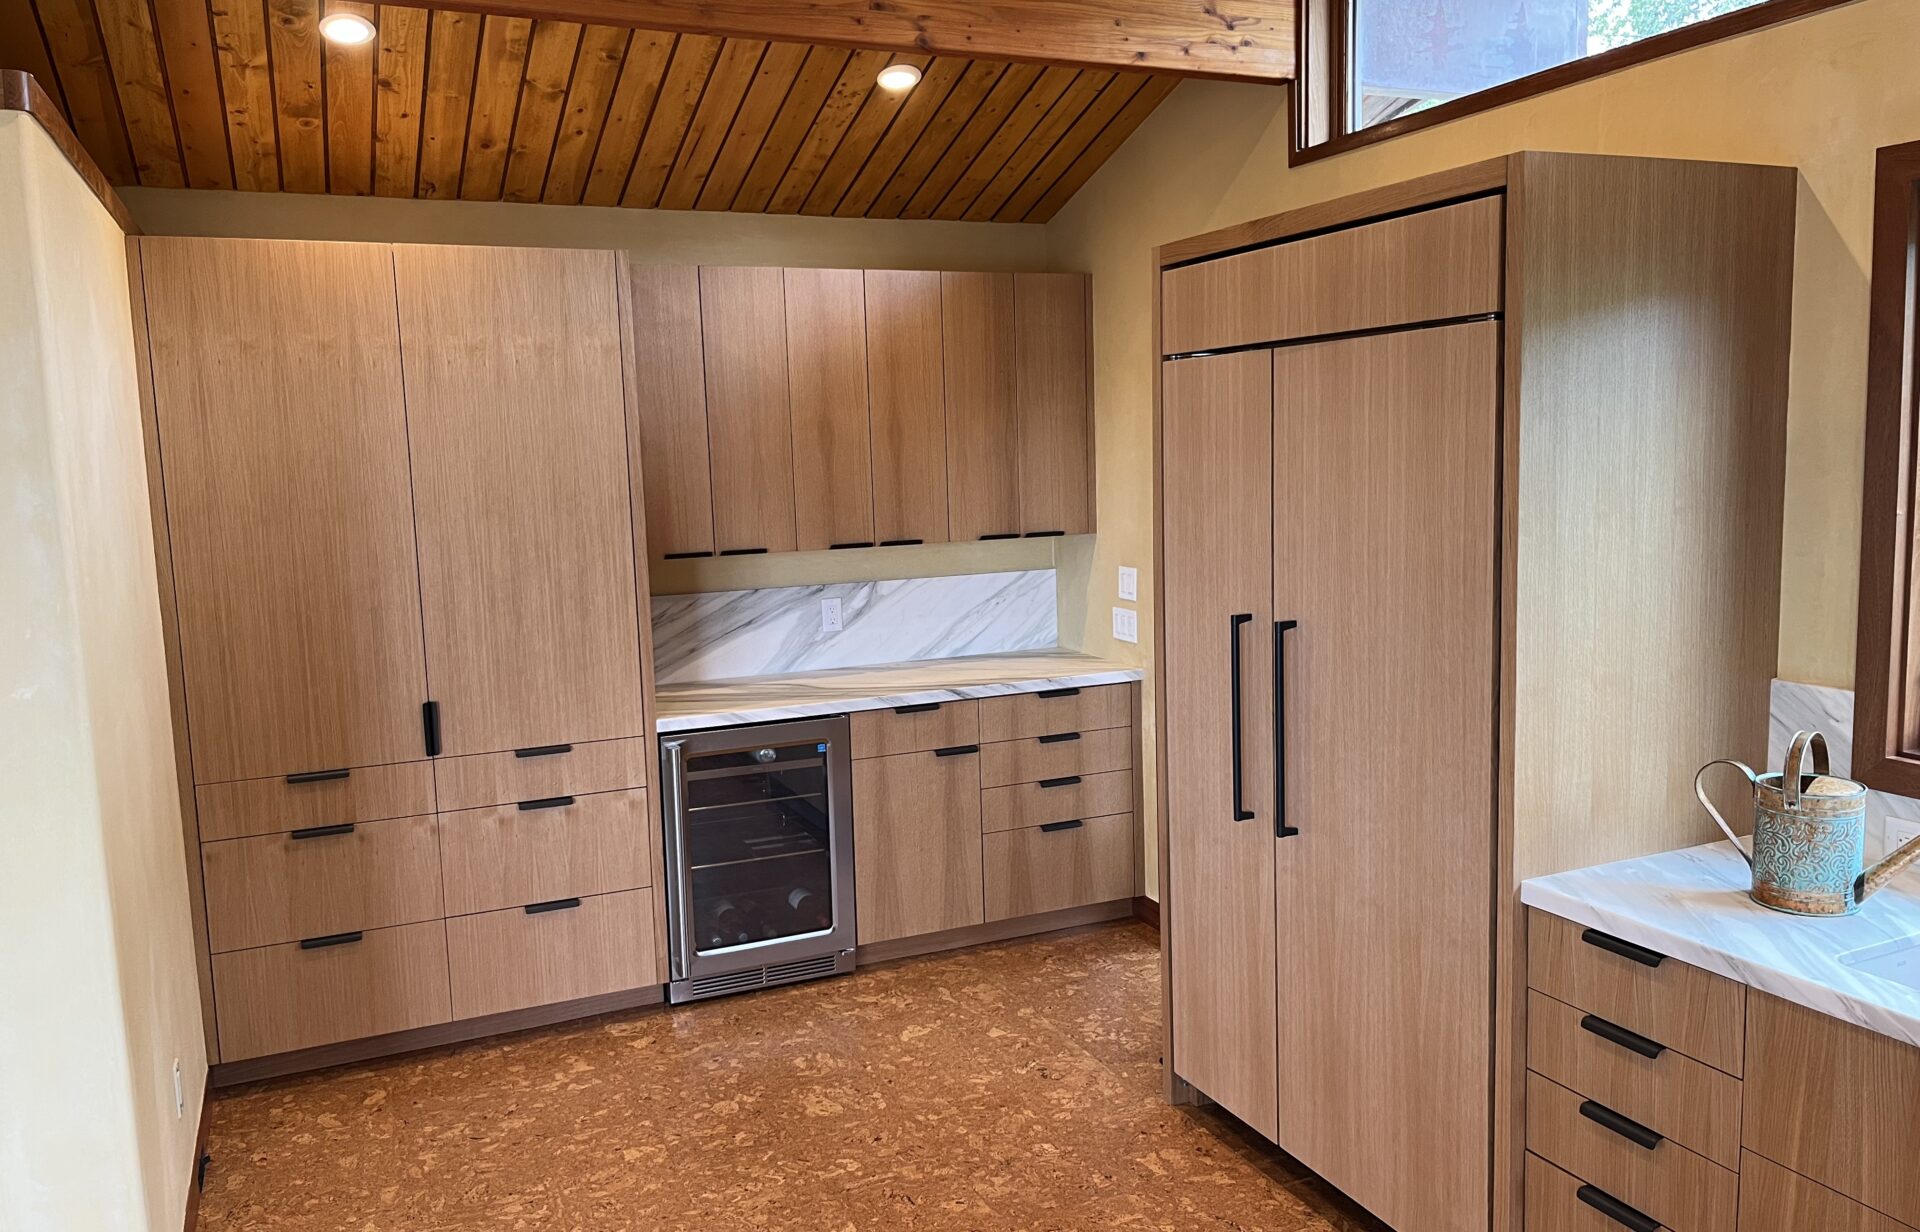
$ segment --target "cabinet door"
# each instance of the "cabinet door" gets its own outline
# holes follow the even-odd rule
[[[611,253],[399,245],[395,249],[430,683],[440,710],[444,754],[453,755],[642,735],[639,641],[614,257]]]
[[[854,818],[857,936],[860,945],[980,924],[984,919],[980,783],[978,746],[967,746],[967,751],[913,753],[854,761]]]
[[[1275,680],[1283,680],[1281,811],[1295,834],[1275,842],[1279,996],[1278,1145],[1401,1232],[1481,1232],[1488,1222],[1494,695],[1499,324],[1481,322],[1283,348],[1274,352],[1274,617],[1299,623],[1283,636]]]
[[[700,279],[716,546],[722,555],[795,550],[796,544],[783,279],[779,268],[701,267]]]
[[[631,324],[637,375],[635,391],[644,482],[646,530],[650,555],[663,558],[711,555],[715,549],[698,269],[691,266],[634,265],[630,268]]]
[[[874,541],[868,402],[868,363],[863,278],[860,270],[789,269],[784,272],[787,360],[794,474],[794,514],[797,548],[803,551],[843,546],[870,546]]]
[[[426,689],[392,264],[387,246],[250,240],[142,239],[149,336],[196,781],[219,782],[403,761],[424,756],[420,709]]]
[[[1270,1138],[1275,1132],[1275,980],[1271,712],[1264,700],[1271,675],[1271,356],[1263,351],[1169,362],[1162,365],[1164,672],[1168,854],[1166,917],[1172,955],[1172,1012],[1175,1073]]]
[[[989,538],[1016,538],[1020,533],[1016,415],[1014,275],[986,273],[942,273],[944,363],[947,403],[948,493],[951,537],[955,542]]]
[[[865,271],[874,520],[874,534],[881,544],[946,542],[949,538],[946,415],[943,362],[941,275],[933,272]]]
[[[1093,531],[1088,279],[1082,274],[1021,274],[1015,276],[1016,358],[1020,526],[1027,535],[1082,534]]]

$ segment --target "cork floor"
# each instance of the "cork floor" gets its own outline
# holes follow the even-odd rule
[[[276,1229],[400,1232],[798,1229],[838,1232],[873,1229],[1258,1229],[1273,1232],[1372,1232],[1381,1226],[1224,1115],[1166,1106],[1159,1098],[1157,934],[1132,921],[867,968],[848,977],[668,1010],[650,1009],[239,1089],[215,1097],[209,1149],[213,1156],[198,1226],[205,1231]]]

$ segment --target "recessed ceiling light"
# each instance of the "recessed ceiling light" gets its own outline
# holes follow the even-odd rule
[[[367,43],[375,37],[376,30],[372,22],[357,13],[345,12],[336,12],[323,17],[319,23],[320,33],[331,42],[346,45],[357,45]]]
[[[877,83],[881,88],[894,92],[900,92],[911,88],[921,80],[922,74],[919,68],[910,64],[892,64],[882,69],[877,77]]]

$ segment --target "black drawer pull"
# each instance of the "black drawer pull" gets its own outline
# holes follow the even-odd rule
[[[721,557],[767,554],[769,550],[764,547],[752,547],[748,548],[725,549],[718,552]]]
[[[1043,824],[1039,828],[1042,832],[1047,833],[1078,829],[1084,827],[1084,820],[1077,819]]]
[[[575,748],[571,743],[563,743],[523,748],[514,750],[514,756],[521,759],[541,757],[569,753]]]
[[[1045,789],[1064,787],[1078,785],[1083,781],[1082,776],[1073,775],[1056,778],[1040,780],[1037,784],[1038,787]]]
[[[1603,1039],[1650,1059],[1656,1059],[1666,1050],[1666,1046],[1596,1015],[1586,1014],[1579,1025],[1585,1030]]]
[[[1051,699],[1075,696],[1079,695],[1081,691],[1078,687],[1063,688],[1039,691],[1036,696],[1043,699]]]
[[[1021,536],[1020,532],[1003,532],[1001,533],[991,533],[978,535],[978,539],[982,541],[1009,540],[1019,539]]]
[[[575,797],[569,795],[518,802],[517,808],[521,811],[533,811],[566,807],[575,804]]]
[[[978,753],[980,747],[977,743],[968,745],[952,746],[934,750],[935,757],[948,757],[966,755]]]
[[[942,704],[935,702],[892,707],[892,712],[897,715],[908,715],[933,712],[939,710]]]
[[[1663,1136],[1638,1122],[1624,1116],[1593,1100],[1585,1100],[1579,1107],[1578,1111],[1581,1116],[1649,1151],[1656,1149],[1663,1140]]]
[[[355,824],[349,823],[306,828],[293,830],[289,836],[293,841],[353,834],[356,828]]]
[[[1610,1219],[1636,1232],[1659,1232],[1663,1224],[1590,1184],[1583,1184],[1576,1192],[1576,1197],[1583,1203],[1598,1211]]]
[[[1666,957],[1655,951],[1592,928],[1588,928],[1583,931],[1581,939],[1585,943],[1651,968],[1658,968]]]
[[[363,937],[361,930],[325,936],[303,939],[299,943],[301,950],[310,950],[327,948],[359,942]]]
[[[1062,530],[1043,530],[1026,532],[1025,537],[1031,538],[1038,537],[1057,537],[1064,536],[1066,532]]]
[[[526,914],[533,915],[572,909],[581,907],[581,899],[577,897],[561,899],[527,905],[522,909]]]
[[[904,538],[884,540],[880,542],[879,546],[887,547],[894,546],[911,546],[924,544],[924,540],[919,538]]]
[[[868,548],[875,547],[874,541],[858,541],[854,542],[834,543],[829,545],[829,550],[842,550]]]
[[[1080,732],[1071,732],[1046,735],[1038,737],[1038,744],[1049,744],[1078,741],[1082,738]]]
[[[294,785],[343,780],[349,778],[351,771],[347,769],[332,769],[328,770],[290,774],[284,777],[287,784]]]
[[[715,553],[705,550],[672,552],[664,554],[663,560],[675,560],[705,558],[711,558]]]
[[[422,703],[423,739],[426,757],[436,757],[440,754],[442,746],[439,707],[437,701],[429,701]]]

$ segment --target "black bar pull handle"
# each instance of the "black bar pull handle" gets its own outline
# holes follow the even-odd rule
[[[1043,735],[1037,738],[1037,742],[1041,744],[1049,744],[1079,741],[1082,737],[1082,733],[1076,732]]]
[[[925,540],[918,538],[903,538],[899,539],[889,539],[880,541],[879,546],[885,547],[898,546],[909,546],[922,545]]]
[[[1039,691],[1036,696],[1043,699],[1052,699],[1077,696],[1082,692],[1077,686]]]
[[[934,702],[893,707],[891,711],[897,715],[908,715],[933,712],[941,708],[942,703]]]
[[[1237,822],[1254,819],[1255,814],[1244,806],[1242,701],[1240,628],[1253,620],[1252,613],[1230,615],[1229,636],[1230,653],[1229,657],[1231,732],[1231,744],[1230,748],[1233,819]]]
[[[1578,1110],[1581,1116],[1649,1151],[1656,1149],[1664,1139],[1662,1135],[1594,1100],[1584,1100]]]
[[[1078,829],[1084,826],[1084,819],[1075,819],[1044,824],[1038,827],[1042,833],[1048,833]]]
[[[723,557],[768,554],[769,549],[762,547],[750,547],[746,548],[723,549],[718,554]]]
[[[1651,968],[1658,968],[1666,956],[1655,951],[1592,928],[1588,928],[1583,931],[1581,940],[1585,943]]]
[[[514,757],[521,759],[542,757],[570,753],[574,747],[571,743],[563,743],[522,748],[514,750]]]
[[[285,775],[285,782],[290,785],[295,785],[344,780],[350,778],[351,770],[342,768]]]
[[[1576,1192],[1576,1197],[1583,1203],[1596,1210],[1613,1221],[1636,1232],[1658,1232],[1664,1226],[1653,1218],[1626,1204],[1593,1185],[1584,1184]]]
[[[1021,533],[1017,532],[1004,532],[981,534],[977,538],[982,541],[1011,540],[1021,538]]]
[[[441,751],[441,732],[439,708],[438,702],[429,700],[423,703],[422,709],[423,734],[426,757],[437,757]]]
[[[310,950],[327,948],[359,942],[363,937],[361,930],[324,936],[302,939],[298,946],[303,950]]]
[[[1066,532],[1063,530],[1042,530],[1026,532],[1024,537],[1032,538],[1037,537],[1059,537],[1064,536]]]
[[[1299,627],[1296,620],[1275,621],[1273,636],[1273,747],[1275,806],[1275,834],[1277,838],[1297,836],[1300,830],[1288,821],[1286,781],[1286,723],[1284,633]]]
[[[854,542],[833,543],[829,545],[829,550],[843,550],[875,547],[874,541],[856,541]]]
[[[715,554],[711,551],[703,550],[672,552],[664,554],[663,560],[671,560],[710,558]]]
[[[1594,1014],[1586,1014],[1579,1025],[1588,1032],[1649,1059],[1656,1059],[1667,1049],[1664,1045]]]
[[[291,831],[289,837],[293,840],[304,840],[346,835],[354,833],[357,825],[348,823],[298,829]]]
[[[947,757],[967,755],[978,753],[980,748],[978,744],[945,747],[934,750],[935,757]]]
[[[581,899],[577,897],[561,899],[527,905],[523,909],[524,913],[531,915],[540,914],[577,908],[581,905]]]
[[[1081,775],[1074,775],[1041,780],[1036,785],[1041,788],[1047,789],[1079,785],[1083,780]]]
[[[566,795],[518,802],[517,808],[521,811],[534,811],[566,807],[575,804],[575,796]]]

